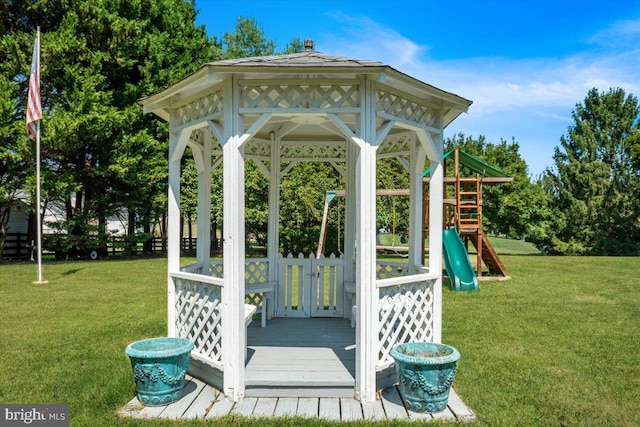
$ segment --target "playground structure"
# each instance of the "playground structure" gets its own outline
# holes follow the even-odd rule
[[[491,185],[512,182],[513,178],[498,169],[457,148],[448,152],[443,156],[445,163],[453,159],[453,176],[446,176],[446,166],[445,168],[443,206],[443,255],[447,271],[453,287],[457,290],[469,290],[478,289],[477,279],[483,279],[483,262],[491,275],[509,279],[509,274],[484,232],[482,225],[483,185]],[[335,197],[345,197],[345,190],[328,191],[325,200],[324,211],[316,257],[319,257],[324,251],[327,227],[329,205]],[[429,196],[429,169],[423,173],[423,192],[426,196],[423,200],[423,254],[426,254],[425,242],[429,234]],[[409,189],[377,189],[376,196],[409,196]],[[477,251],[476,270],[475,273],[468,256],[468,245],[470,241]],[[461,177],[461,165],[476,174],[472,177]],[[394,246],[392,250],[400,250]]]
[[[459,258],[468,254],[468,243],[471,242],[477,251],[476,272],[478,278],[482,278],[483,262],[490,274],[509,279],[509,274],[484,232],[482,224],[483,185],[492,185],[514,181],[513,178],[498,169],[459,149],[455,148],[444,155],[445,164],[453,159],[453,176],[446,176],[447,167],[445,167],[443,206],[443,229],[445,233],[443,241],[445,261],[447,265],[447,272],[454,287],[458,290],[467,290],[463,284],[461,289],[454,284],[462,275],[463,282],[468,284],[470,272],[465,270],[472,268],[470,262],[463,262]],[[425,199],[423,206],[423,242],[429,234],[429,202]],[[476,174],[472,177],[461,177],[461,165]],[[428,195],[428,177],[424,181],[424,192]],[[457,240],[467,248],[463,254],[460,250]],[[456,229],[457,233],[447,233],[448,229]],[[428,176],[428,170],[426,170],[423,176]]]

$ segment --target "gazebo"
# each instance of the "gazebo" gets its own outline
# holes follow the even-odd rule
[[[420,81],[382,63],[327,55],[314,50],[312,41],[305,41],[305,51],[293,54],[217,61],[202,65],[194,74],[158,93],[141,100],[145,113],[152,113],[169,122],[168,263],[168,335],[188,338],[194,342],[192,373],[217,386],[233,401],[240,401],[245,393],[246,328],[256,307],[262,311],[262,327],[271,317],[336,317],[350,319],[355,329],[355,375],[354,396],[362,402],[374,401],[393,360],[388,353],[396,343],[411,341],[441,341],[443,160],[443,133],[446,126],[471,106],[471,101]],[[298,161],[328,162],[342,174],[346,183],[344,256],[331,258],[282,255],[279,249],[280,180]],[[376,260],[376,159],[396,157],[405,167],[410,177],[410,230],[408,263],[393,265]],[[248,259],[245,250],[245,161],[252,160],[269,180],[269,218],[266,259]],[[180,191],[181,159],[189,146],[198,172],[197,260],[194,265],[180,266]],[[212,169],[223,165],[223,261],[215,262],[210,259],[210,178]],[[431,174],[429,196],[430,221],[429,266],[423,266],[422,239],[422,175],[428,158]]]

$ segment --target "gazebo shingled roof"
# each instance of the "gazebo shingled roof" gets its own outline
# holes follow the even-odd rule
[[[183,88],[205,78],[211,83],[211,76],[216,73],[241,73],[246,72],[255,73],[257,68],[262,68],[265,74],[271,74],[275,72],[300,74],[319,73],[334,74],[340,71],[347,71],[352,74],[354,68],[360,68],[372,73],[379,73],[384,83],[400,90],[406,90],[410,88],[412,92],[419,88],[422,89],[414,95],[435,96],[448,101],[456,106],[459,110],[451,109],[443,114],[445,128],[474,102],[458,95],[438,88],[401,72],[386,64],[376,61],[355,59],[346,57],[329,55],[312,49],[307,49],[303,51],[291,54],[221,60],[201,65],[196,72],[177,83],[155,94],[143,98],[139,101],[145,108],[145,112],[151,111],[154,104],[164,99],[169,95],[173,96]],[[162,110],[154,110],[155,114],[168,121],[168,111]]]

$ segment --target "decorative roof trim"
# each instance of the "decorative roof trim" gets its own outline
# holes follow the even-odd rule
[[[444,116],[444,123],[445,127],[463,112],[467,112],[472,101],[419,80],[380,62],[375,61],[361,60],[329,55],[309,49],[294,54],[222,60],[203,64],[197,71],[176,83],[161,91],[143,98],[138,101],[144,108],[145,113],[152,112],[165,120],[169,119],[169,108],[172,98],[186,88],[201,85],[209,85],[221,80],[224,74],[254,73],[259,72],[263,74],[282,73],[292,74],[296,72],[306,74],[346,73],[367,74],[377,74],[380,82],[400,90],[406,90],[405,86],[410,86],[413,90],[417,90],[426,96],[440,99],[442,105],[448,107],[448,111]]]

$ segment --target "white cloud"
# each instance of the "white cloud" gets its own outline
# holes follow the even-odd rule
[[[592,36],[589,40],[591,43],[614,48],[624,47],[624,48],[637,46],[640,42],[640,18],[637,19],[620,21]]]
[[[340,55],[381,61],[407,74],[475,101],[476,106],[479,102],[495,111],[516,106],[573,106],[582,99],[590,88],[595,87],[605,90],[611,87],[622,87],[629,92],[640,93],[640,49],[611,53],[580,53],[564,58],[547,58],[517,59],[498,57],[481,57],[450,61],[435,61],[427,56],[428,49],[403,36],[395,30],[377,23],[367,18],[355,18],[342,15],[331,15],[344,23],[347,38],[340,36],[329,36],[320,42],[325,51]],[[611,31],[616,33],[635,34],[640,38],[640,19],[616,26]],[[631,28],[623,31],[617,27]]]
[[[361,59],[380,60],[382,54],[385,57],[392,56],[394,64],[384,62],[395,67],[408,67],[420,65],[422,56],[428,52],[428,46],[420,45],[398,33],[396,30],[380,24],[366,17],[352,17],[339,13],[328,14],[328,16],[342,23],[342,30],[339,36],[325,33],[318,44],[319,50],[328,53]],[[354,52],[359,53],[354,56]]]
[[[497,143],[501,137],[510,141],[512,136],[520,143],[523,156],[529,164],[532,173],[538,174],[550,163],[554,148],[571,123],[571,112],[593,86],[604,92],[613,87],[620,87],[640,98],[640,47],[640,20],[620,22],[593,36],[592,42],[603,45],[616,43],[619,48],[579,52],[567,57],[518,59],[502,57],[479,57],[438,62],[428,56],[429,48],[405,37],[397,31],[366,18],[347,17],[343,15],[331,15],[344,24],[344,36],[327,36],[318,42],[323,51],[338,55],[380,61],[416,78],[474,101],[469,113],[452,124],[452,130],[476,136],[482,134]],[[627,44],[635,39],[635,44]]]

